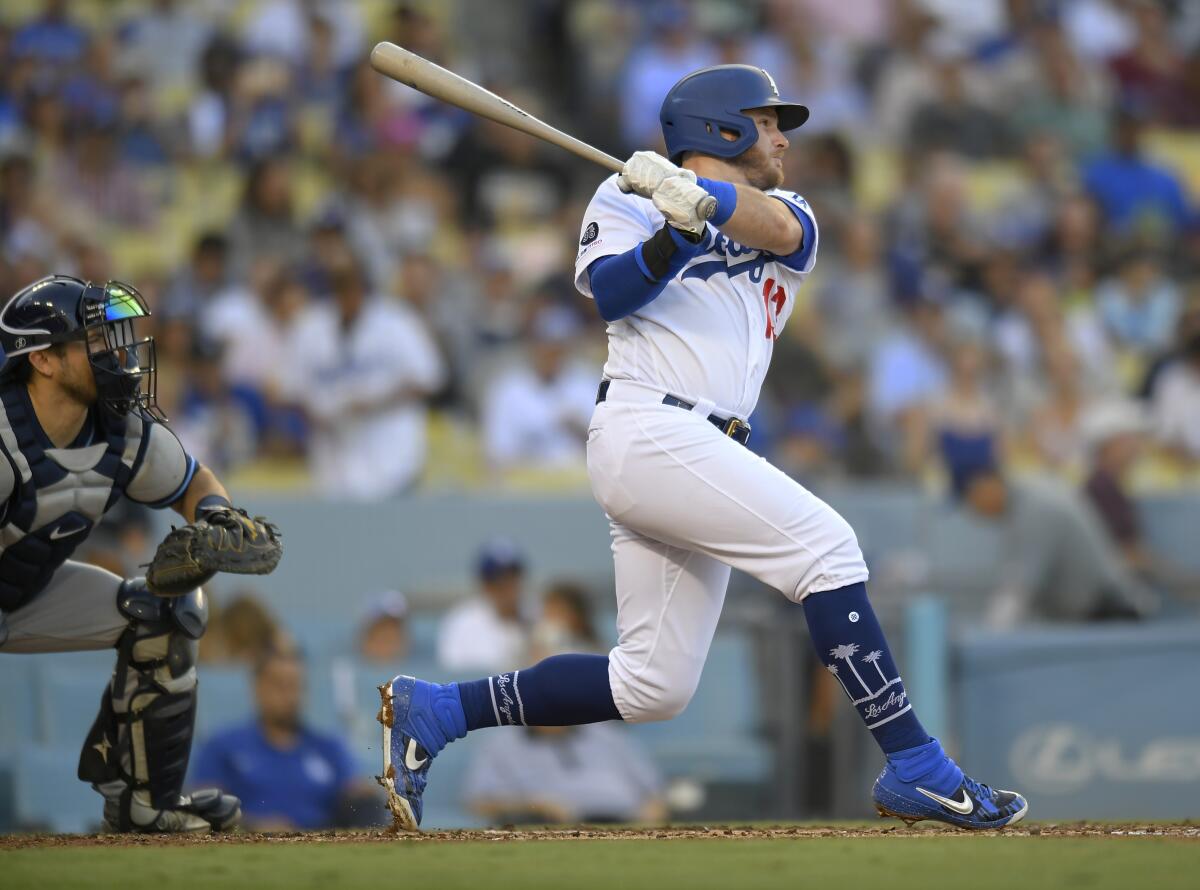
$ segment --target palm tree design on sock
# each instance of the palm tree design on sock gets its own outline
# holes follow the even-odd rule
[[[871,691],[857,671],[853,663],[852,658],[859,650],[858,644],[849,643],[840,645],[829,651],[831,656],[836,659],[843,660],[849,668],[867,696],[872,695]],[[851,695],[852,700],[855,698]]]
[[[886,686],[889,681],[884,675],[878,663],[882,655],[882,650],[873,650],[861,659],[865,663],[871,664],[876,667],[876,670]]]
[[[839,673],[837,665],[827,665],[827,670],[836,678],[848,697],[853,700],[853,697],[846,686]]]

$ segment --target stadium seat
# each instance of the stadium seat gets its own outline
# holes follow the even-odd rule
[[[14,825],[23,830],[40,829],[63,833],[83,833],[97,829],[101,816],[102,800],[90,786],[78,780],[75,773],[80,751],[77,746],[54,746],[22,749],[14,756]]]
[[[408,617],[409,646],[411,658],[432,661],[436,659],[438,631],[444,615],[440,613],[422,612],[414,612]]]
[[[23,655],[0,655],[0,754],[35,740],[37,732],[37,719],[34,659]]]
[[[103,693],[109,678],[108,670],[101,672],[83,670],[73,665],[60,665],[56,663],[41,669],[38,700],[40,737],[45,745],[71,747],[75,750],[74,759],[78,757],[78,747],[82,742],[98,713]]]
[[[324,659],[331,656],[348,654],[352,651],[354,630],[349,620],[331,621],[320,616],[313,615],[300,618],[290,615],[287,628],[301,648],[310,665],[316,659]]]
[[[704,671],[694,697],[682,714],[673,720],[632,726],[633,738],[647,747],[660,769],[669,777],[690,776],[704,781],[757,782],[765,780],[772,766],[770,747],[759,737],[758,685],[755,678],[752,647],[748,637],[739,633],[719,633],[714,639]]]
[[[15,827],[15,794],[14,790],[15,772],[15,753],[0,752],[0,833],[12,831]]]
[[[214,732],[248,720],[253,713],[250,673],[248,668],[240,666],[215,666],[201,665],[198,671],[198,695],[196,733],[199,739],[205,739]]]
[[[821,496],[850,523],[868,560],[877,555],[897,550],[908,551],[920,550],[926,529],[926,502],[924,493],[914,486],[877,484],[869,486],[831,486],[820,491]]]

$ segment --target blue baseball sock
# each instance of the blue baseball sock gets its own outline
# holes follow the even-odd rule
[[[898,671],[881,628],[867,597],[865,584],[857,583],[843,588],[809,594],[802,602],[810,633],[820,660],[836,677],[880,747],[887,755],[929,744],[930,737],[917,718],[908,700]]]
[[[569,654],[550,657],[530,668],[457,684],[466,717],[467,731],[499,725],[558,726],[576,725],[622,719],[613,701],[608,676],[608,656]]]

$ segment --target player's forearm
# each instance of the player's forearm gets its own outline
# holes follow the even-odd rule
[[[717,211],[711,222],[729,238],[745,246],[767,251],[778,256],[787,256],[803,247],[804,229],[797,217],[783,202],[750,186],[700,178],[696,183],[718,199]]]
[[[661,294],[667,283],[673,279],[699,250],[699,242],[693,242],[680,231],[669,226],[665,226],[648,240],[621,254],[597,259],[588,269],[590,287],[600,315],[606,321],[615,321],[637,311]]]
[[[229,501],[228,493],[214,473],[208,468],[201,464],[197,469],[183,496],[170,506],[189,522],[194,522],[196,508],[200,501],[211,495],[216,495]]]

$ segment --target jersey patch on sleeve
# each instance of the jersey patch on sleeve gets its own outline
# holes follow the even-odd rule
[[[598,223],[593,221],[587,225],[580,241],[580,246],[585,246],[595,241],[599,234],[599,227]]]

